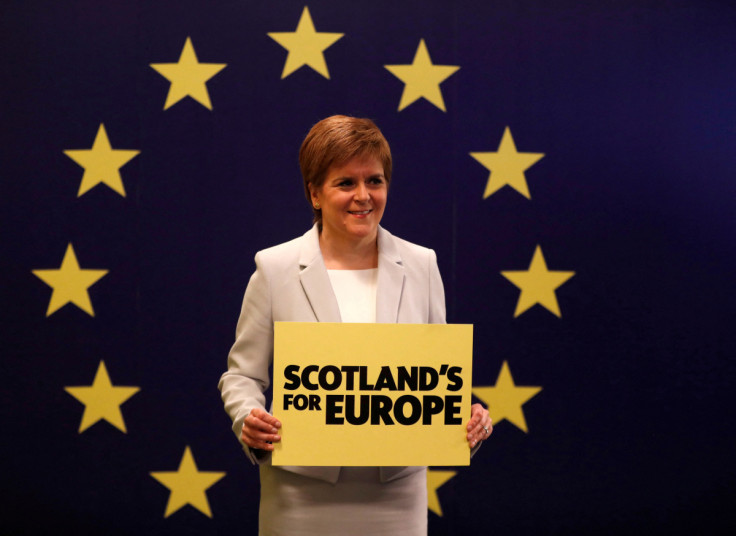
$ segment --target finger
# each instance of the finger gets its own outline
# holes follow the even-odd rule
[[[492,424],[490,417],[486,416],[481,423],[479,431],[480,439],[483,440],[488,438],[491,434],[493,429]]]
[[[264,432],[272,433],[276,433],[278,429],[274,425],[263,419],[257,416],[250,414],[244,421],[244,426],[254,429],[260,430]]]
[[[472,416],[471,415],[471,419],[468,422],[467,428],[469,431],[476,427],[479,421],[479,417],[476,415]]]
[[[475,447],[478,442],[484,440],[489,434],[485,433],[484,423],[485,419],[488,415],[488,411],[484,408],[482,404],[476,403],[471,406],[471,418],[468,423],[467,427],[468,433],[466,437],[471,448]]]
[[[278,428],[282,427],[280,421],[274,417],[269,413],[259,408],[254,408],[250,413],[250,415],[253,415],[259,419],[267,423],[273,427]]]
[[[470,433],[468,433],[468,439],[470,443],[474,442],[481,441],[488,438],[492,431],[492,427],[490,418],[486,415]]]
[[[472,443],[476,442],[481,441],[486,438],[483,427],[475,427],[468,435],[468,441]]]
[[[272,450],[272,445],[264,441],[258,440],[248,436],[244,431],[241,435],[242,441],[249,447],[255,449]]]
[[[255,411],[248,415],[244,421],[241,433],[241,438],[244,443],[252,448],[260,448],[266,450],[273,450],[273,447],[268,444],[280,441],[281,437],[277,434],[277,429],[259,418],[259,412]]]
[[[258,448],[258,445],[265,443],[265,442],[257,440],[249,436],[243,431],[241,435],[241,438],[243,442],[244,443],[248,446],[252,448]]]
[[[281,428],[281,424],[278,419],[266,411],[259,408],[257,408],[250,412],[256,411],[256,414],[261,420],[266,422],[275,428]]]
[[[279,441],[282,437],[276,433],[264,432],[254,429],[244,428],[242,433],[248,438],[253,440],[260,441],[265,441],[270,442]]]
[[[274,449],[273,444],[261,441],[255,441],[251,440],[244,442],[252,449],[258,449],[268,451],[273,451]]]
[[[256,419],[247,418],[244,422],[244,426],[248,431],[248,433],[252,435],[257,432],[272,434],[276,434],[278,430],[264,421]]]
[[[467,428],[469,431],[476,427],[480,421],[480,417],[481,418],[479,414],[476,413],[471,415],[471,418],[468,423]]]
[[[280,441],[281,437],[275,434],[267,434],[260,432],[250,432],[246,429],[244,429],[241,435],[244,442],[251,448],[258,448],[266,450],[273,450],[273,446],[272,443]]]
[[[241,436],[244,442],[250,446],[254,443],[273,443],[281,441],[281,436],[277,434],[273,434],[261,432],[253,429],[243,428]]]
[[[245,442],[249,447],[254,448],[258,448],[264,450],[274,450],[274,442],[262,439],[252,438],[246,438]]]

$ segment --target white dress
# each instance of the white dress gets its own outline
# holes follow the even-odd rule
[[[336,484],[312,478],[264,464],[260,466],[261,495],[259,518],[259,536],[329,536],[333,535],[370,536],[427,536],[427,502],[426,469],[388,482],[380,483],[378,467],[342,467]],[[367,270],[327,270],[338,302],[343,322],[375,322],[377,269]]]

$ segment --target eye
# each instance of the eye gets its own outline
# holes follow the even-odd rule
[[[338,182],[337,186],[343,188],[347,187],[351,187],[353,185],[353,181],[350,179],[343,179]]]
[[[370,178],[369,178],[368,182],[373,185],[380,185],[384,183],[384,181],[383,177],[379,176],[375,176]]]

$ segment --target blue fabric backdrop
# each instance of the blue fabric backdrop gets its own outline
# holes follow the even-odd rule
[[[734,527],[734,315],[736,131],[736,10],[732,2],[624,1],[314,1],[307,3],[316,31],[345,34],[323,52],[330,78],[307,65],[281,78],[288,52],[267,33],[295,31],[306,4],[292,1],[4,1],[2,9],[2,315],[2,493],[0,523],[3,534],[256,534],[258,475],[239,450],[217,391],[255,251],[303,234],[312,216],[302,191],[296,151],[312,123],[338,112],[374,118],[392,145],[395,168],[384,225],[396,235],[436,249],[447,292],[448,322],[475,324],[474,387],[494,386],[505,361],[517,385],[542,388],[521,406],[527,430],[503,417],[470,468],[440,468],[458,472],[436,490],[442,512],[428,511],[430,534],[703,534]],[[84,169],[63,151],[90,149],[102,123],[113,148],[141,151],[119,170],[126,196],[101,183],[78,197]],[[201,63],[227,64],[205,83],[211,109],[189,96],[163,110],[171,83],[149,64],[178,62],[188,36]],[[507,126],[519,151],[545,155],[524,172],[530,200],[508,185],[483,199],[489,172],[470,152],[497,152]],[[104,419],[79,432],[85,407],[65,388],[91,385],[102,360],[113,385],[140,388],[120,406],[126,432]],[[461,67],[439,85],[446,111],[424,97],[398,110],[405,84],[383,66],[411,64],[422,38],[434,64]],[[34,270],[59,270],[70,242],[81,268],[109,271],[87,290],[94,316],[70,302],[47,316],[53,290]],[[526,271],[539,245],[549,270],[575,272],[555,293],[560,317],[540,303],[514,317],[520,291],[501,271]],[[164,516],[172,492],[150,474],[176,471],[188,446],[199,470],[226,473],[205,491],[210,517],[190,503]]]

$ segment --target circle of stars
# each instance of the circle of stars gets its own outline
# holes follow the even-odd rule
[[[104,124],[100,123],[91,149],[66,149],[63,153],[85,170],[76,195],[80,197],[102,183],[124,198],[126,194],[120,170],[141,152],[137,150],[113,148]],[[171,83],[162,110],[167,110],[188,97],[211,111],[213,107],[206,83],[226,67],[227,63],[204,63],[199,61],[191,38],[187,36],[177,63],[151,63],[150,67]],[[440,85],[461,68],[457,65],[433,64],[425,39],[420,40],[411,64],[388,64],[383,67],[404,84],[397,111],[399,112],[423,98],[442,112],[447,112]],[[305,5],[294,32],[267,32],[269,37],[288,51],[281,75],[283,80],[306,66],[329,80],[330,76],[324,52],[344,37],[345,33],[317,32],[309,9]],[[108,274],[108,270],[80,267],[73,245],[69,243],[59,269],[36,269],[31,272],[53,289],[45,316],[50,316],[69,303],[93,317],[94,313],[89,289]],[[104,361],[100,360],[92,385],[64,387],[66,391],[85,406],[79,429],[80,434],[98,422],[105,421],[122,432],[127,433],[120,406],[139,391],[139,387],[113,386]],[[490,172],[482,199],[487,199],[506,185],[528,199],[532,199],[524,172],[544,157],[544,153],[525,153],[517,150],[510,128],[506,127],[497,151],[468,153]],[[561,318],[555,290],[573,276],[575,271],[548,271],[541,247],[537,246],[527,271],[506,270],[500,273],[521,290],[514,314],[515,318],[537,304]],[[225,473],[199,471],[188,445],[176,472],[150,472],[151,476],[172,491],[163,517],[169,516],[187,504],[212,517],[205,490],[224,477]],[[542,387],[520,387],[515,385],[507,362],[504,361],[495,386],[473,388],[473,394],[486,403],[496,423],[507,420],[522,430],[528,432],[521,406],[538,393]],[[441,517],[442,513],[437,492],[438,488],[454,476],[456,472],[429,469],[428,476],[429,509]]]

